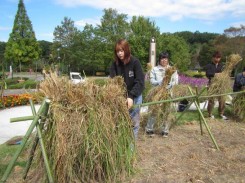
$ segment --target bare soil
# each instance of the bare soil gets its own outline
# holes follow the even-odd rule
[[[217,150],[205,126],[202,124],[203,134],[201,136],[200,124],[197,122],[193,122],[183,125],[173,127],[170,131],[169,137],[165,138],[157,134],[152,137],[150,137],[141,130],[137,143],[138,159],[136,167],[138,171],[135,175],[129,182],[138,183],[183,183],[187,182],[210,183],[241,183],[245,182],[245,123],[241,123],[229,120],[227,122],[220,119],[208,119],[207,123],[220,150]]]

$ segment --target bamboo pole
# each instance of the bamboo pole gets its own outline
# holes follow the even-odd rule
[[[158,104],[169,102],[173,102],[178,101],[185,99],[192,99],[196,97],[196,95],[192,96],[188,96],[176,98],[172,99],[164,100],[157,101],[145,103],[133,105],[133,108],[141,107],[146,106]]]
[[[46,99],[42,102],[42,103],[39,109],[37,114],[34,118],[25,135],[23,139],[22,138],[22,143],[20,147],[17,150],[12,159],[8,165],[2,178],[0,181],[0,183],[5,183],[13,168],[15,163],[25,146],[31,134],[37,123],[39,119],[40,115],[45,108],[50,102],[50,100]]]
[[[200,113],[198,114],[200,126],[201,135],[203,135],[202,122],[201,118]],[[196,96],[196,101],[200,109],[200,102],[198,97],[197,97]],[[198,96],[198,89],[199,88],[195,87],[196,89],[196,95]]]
[[[201,99],[204,99],[214,97],[224,96],[229,95],[234,95],[238,94],[245,93],[245,89],[244,91],[234,92],[227,93],[221,94],[212,95],[202,96],[198,97]]]
[[[23,121],[32,120],[33,120],[35,116],[26,116],[24,117],[20,117],[12,118],[10,119],[10,123]]]
[[[205,119],[201,110],[196,101],[194,101],[196,107],[199,113],[200,114],[206,128],[214,144],[218,151],[219,150],[220,150],[214,138],[208,125]],[[191,90],[189,86],[188,87],[188,88],[191,94],[194,95]]]
[[[187,110],[188,108],[189,110],[189,108],[194,102],[195,101],[191,101],[191,103],[189,103],[185,109],[181,114],[180,117],[179,115],[175,122],[176,124],[180,118],[184,115]],[[204,92],[206,88],[202,88],[202,89],[198,95],[199,96]]]
[[[197,95],[192,95],[194,96],[187,96],[171,99],[158,101],[150,102],[139,104],[133,105],[133,108],[141,107],[146,106],[159,104],[168,102],[172,102],[179,101],[185,99],[192,99],[197,97]],[[244,91],[236,92],[221,94],[206,96],[201,96],[200,94],[199,99],[204,99],[214,97],[229,95],[234,95],[242,93],[245,93],[245,89]]]
[[[52,172],[50,168],[50,164],[48,158],[45,148],[45,146],[42,137],[42,131],[44,124],[45,118],[47,115],[49,107],[49,105],[46,105],[46,106],[42,112],[41,114],[44,118],[41,119],[41,123],[40,124],[38,123],[36,124],[37,132],[36,136],[34,140],[32,148],[30,152],[29,158],[24,172],[23,179],[26,179],[27,175],[31,165],[34,155],[38,142],[40,141],[41,150],[43,155],[45,165],[48,176],[49,182],[54,182]],[[32,100],[30,100],[31,107],[33,115],[36,115],[36,113]]]

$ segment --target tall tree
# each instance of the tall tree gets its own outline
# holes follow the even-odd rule
[[[4,55],[6,44],[5,42],[0,42],[0,66],[3,66],[4,64],[4,60],[3,62]]]
[[[190,55],[190,51],[189,46],[184,39],[178,36],[176,36],[172,34],[161,34],[161,35],[158,41],[157,42],[157,47],[159,51],[167,51],[170,55],[170,60],[171,64],[176,65],[177,69],[181,71],[186,71],[189,67],[191,62],[190,60],[191,56]]]
[[[129,40],[132,52],[132,54],[139,58],[144,69],[145,68],[146,70],[146,63],[150,62],[149,61],[149,57],[150,41],[152,37],[156,38],[156,41],[160,35],[160,33],[159,29],[156,25],[155,22],[150,21],[150,19],[142,16],[136,17],[137,16],[133,16],[131,21],[130,24],[131,32],[129,35]]]
[[[101,52],[101,54],[96,58],[102,61],[102,65],[104,64],[104,68],[108,68],[113,58],[113,51],[115,43],[119,38],[127,38],[128,35],[130,30],[129,25],[127,21],[127,15],[125,14],[120,14],[114,9],[108,8],[110,9],[104,9],[104,14],[102,17],[101,21],[101,25],[98,25],[96,29],[96,35],[99,40],[100,40],[100,44],[96,46]]]
[[[33,61],[38,59],[39,57],[40,50],[39,45],[36,39],[35,34],[32,27],[32,24],[28,16],[24,5],[23,0],[19,0],[18,8],[17,13],[15,17],[13,28],[6,46],[5,54],[4,55],[6,59],[12,63],[13,62],[18,63],[20,67],[20,72],[21,70],[21,65],[22,63],[26,65],[28,64],[30,65]]]
[[[80,36],[81,32],[76,28],[73,20],[65,16],[63,21],[61,21],[61,25],[56,26],[53,34],[54,36],[54,43],[52,49],[52,54],[54,58],[57,58],[57,62],[58,62],[64,66],[66,66],[66,68],[62,67],[62,71],[67,70],[69,70],[71,66],[72,67],[76,68],[78,60],[78,58],[74,56],[78,50],[74,49],[73,47],[75,43],[77,38]]]

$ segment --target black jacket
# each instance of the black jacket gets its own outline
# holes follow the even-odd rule
[[[236,75],[233,87],[233,91],[236,92],[241,91],[242,87],[244,87],[245,85],[245,76],[243,76],[243,73],[240,73]]]
[[[206,75],[209,80],[209,85],[210,83],[212,78],[214,77],[215,73],[221,73],[223,70],[223,65],[220,63],[217,64],[217,67],[213,62],[208,64],[207,64],[205,68],[206,72]]]
[[[113,62],[110,69],[110,77],[121,76],[123,77],[127,87],[128,97],[134,99],[132,98],[137,97],[142,94],[142,93],[144,89],[144,74],[140,63],[139,60],[134,57],[131,56],[129,63],[128,62],[125,66],[120,60],[118,64],[115,63],[117,62]]]

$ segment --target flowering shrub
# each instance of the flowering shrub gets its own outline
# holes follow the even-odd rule
[[[202,87],[207,86],[208,82],[208,79],[206,78],[198,78],[190,77],[183,75],[180,74],[179,77],[179,84],[184,84],[189,85],[193,87],[198,87],[198,88]]]
[[[30,94],[20,94],[18,95],[13,95],[5,96],[2,98],[0,98],[0,109],[4,107],[12,107],[16,106],[25,105],[29,104],[29,99],[32,99],[33,103],[35,103],[38,101]]]

